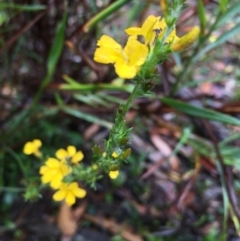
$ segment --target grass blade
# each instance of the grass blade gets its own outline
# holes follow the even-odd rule
[[[240,120],[236,118],[229,116],[225,114],[220,113],[216,111],[212,110],[206,108],[198,107],[185,103],[181,101],[176,100],[169,98],[160,98],[161,101],[165,104],[172,107],[177,110],[183,113],[193,116],[201,118],[209,119],[210,120],[219,122],[229,124],[240,126]]]
[[[23,11],[36,11],[45,10],[46,8],[46,6],[37,4],[35,5],[23,5],[11,3],[0,3],[0,9],[11,9]]]
[[[198,9],[198,14],[200,22],[201,29],[201,33],[202,35],[205,31],[206,23],[207,22],[206,19],[205,11],[204,6],[202,0],[198,0],[198,6],[197,11]]]
[[[37,93],[34,98],[32,107],[37,103],[40,97],[42,92],[47,85],[48,85],[51,80],[55,70],[57,64],[61,55],[63,49],[65,37],[65,31],[67,19],[67,11],[65,10],[63,17],[57,28],[55,37],[52,45],[50,50],[47,62],[47,73],[43,80],[39,89]]]

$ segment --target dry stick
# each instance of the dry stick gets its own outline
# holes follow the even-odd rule
[[[240,219],[240,211],[238,207],[237,201],[236,194],[233,189],[233,185],[232,180],[233,180],[232,175],[230,168],[226,167],[223,160],[222,156],[220,152],[216,138],[211,129],[208,121],[204,120],[202,121],[210,137],[218,159],[224,174],[224,176],[223,177],[226,184],[227,194],[234,211],[235,214],[239,221]]]
[[[21,35],[32,27],[40,18],[44,16],[47,11],[46,9],[45,11],[44,11],[40,13],[30,22],[26,25],[17,33],[11,38],[7,41],[5,45],[0,49],[0,54],[5,50],[11,46]]]

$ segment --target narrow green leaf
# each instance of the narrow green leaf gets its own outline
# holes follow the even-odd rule
[[[78,82],[70,77],[66,75],[63,75],[63,79],[69,84],[62,84],[60,85],[60,89],[64,90],[73,91],[84,91],[89,92],[87,91],[104,90],[119,90],[126,91],[130,93],[131,93],[134,87],[134,85],[132,84],[125,84],[125,83],[122,85],[108,84],[82,84]]]
[[[165,98],[166,97],[159,99],[165,104],[172,107],[177,110],[186,114],[201,118],[203,118],[219,122],[229,124],[240,126],[240,120],[238,119],[225,114],[220,113],[216,111],[212,110],[206,108],[198,107],[185,103],[181,101],[176,100],[169,98]]]
[[[111,129],[112,125],[113,124],[107,121],[103,120],[102,120],[97,117],[94,116],[87,113],[82,112],[78,110],[64,106],[63,108],[62,106],[62,111],[77,118],[85,120],[89,122],[98,124],[109,129]]]
[[[109,16],[113,13],[117,11],[116,10],[120,8],[124,5],[130,1],[128,0],[117,0],[119,1],[114,1],[113,3],[96,15],[85,24],[82,29],[86,33],[90,31],[96,24]]]
[[[50,50],[47,62],[47,75],[51,77],[46,80],[45,86],[49,81],[53,74],[58,61],[62,52],[64,44],[65,36],[65,32],[67,16],[67,12],[65,10],[63,17],[61,21],[57,27],[56,34],[52,45]]]
[[[198,14],[200,22],[201,29],[201,33],[204,33],[206,25],[206,16],[204,6],[202,0],[198,0],[198,6],[197,11],[198,9]]]
[[[192,58],[192,62],[194,62],[202,56],[206,54],[209,51],[213,49],[226,42],[227,40],[232,39],[233,39],[234,35],[235,35],[240,32],[240,23],[233,28],[226,32],[221,35],[216,41],[212,43],[207,45],[206,47],[199,51],[199,53]]]
[[[32,5],[23,5],[11,3],[0,3],[0,9],[11,9],[25,11],[38,11],[46,9],[46,6],[44,5],[38,5],[40,4]]]
[[[40,97],[42,92],[44,89],[49,83],[50,82],[55,71],[55,69],[61,55],[63,49],[65,36],[65,31],[67,19],[67,11],[65,10],[63,17],[60,23],[58,24],[55,37],[53,43],[51,47],[47,61],[47,73],[43,80],[39,89],[35,96],[31,107],[33,107],[38,101]]]
[[[217,25],[216,23],[216,28],[218,28],[229,20],[231,20],[234,16],[240,12],[240,6],[239,2],[237,2],[231,6],[224,14],[222,14],[218,21]]]
[[[219,2],[220,8],[222,12],[225,12],[227,7],[228,1],[229,0],[219,0]]]

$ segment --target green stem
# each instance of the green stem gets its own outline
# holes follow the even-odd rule
[[[136,80],[136,84],[126,103],[122,105],[121,105],[116,114],[116,122],[112,129],[111,129],[109,138],[107,142],[107,149],[110,148],[111,148],[111,143],[113,143],[115,134],[116,134],[122,125],[124,125],[125,121],[125,117],[132,104],[134,101],[139,95],[140,90],[142,82],[139,78],[137,82]]]
[[[83,27],[83,32],[87,33],[88,32],[99,22],[103,19],[104,19],[113,13],[118,9],[124,5],[125,4],[129,2],[129,0],[119,0],[115,2],[96,15],[86,23]]]

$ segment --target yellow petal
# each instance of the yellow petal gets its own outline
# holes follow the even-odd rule
[[[155,38],[155,34],[154,30],[155,28],[159,29],[158,22],[160,18],[161,17],[156,17],[152,15],[150,15],[145,21],[142,26],[142,35],[143,35],[145,39],[145,43],[146,45],[153,42],[154,38]]]
[[[50,158],[52,157],[48,158],[45,164],[47,166],[51,168],[58,168],[60,164],[59,160],[55,159],[56,158]]]
[[[29,155],[33,154],[34,150],[35,152],[35,147],[32,142],[28,142],[24,145],[23,152],[24,154]]]
[[[69,193],[68,191],[65,199],[66,203],[70,206],[74,204],[76,201],[76,199],[74,195],[70,190]]]
[[[119,175],[119,171],[117,170],[115,171],[110,171],[109,173],[109,177],[112,179],[116,179],[118,176]]]
[[[192,28],[190,32],[189,32],[178,40],[178,41],[175,42],[175,40],[171,46],[171,50],[176,52],[177,51],[181,51],[186,49],[192,45],[197,39],[199,35],[200,31],[200,28],[197,26],[196,26]]]
[[[70,173],[71,173],[72,169],[67,165],[64,163],[60,163],[59,170],[63,176],[65,176]]]
[[[79,188],[72,190],[72,191],[76,197],[80,198],[84,198],[86,195],[86,191],[85,190],[81,188]]]
[[[105,64],[113,63],[119,58],[121,58],[122,49],[121,45],[116,42],[115,40],[110,37],[106,35],[103,35],[98,42],[97,45],[100,48],[97,48],[94,54],[94,60],[97,62]]]
[[[94,54],[94,61],[105,64],[114,63],[121,55],[121,51],[117,51],[113,49],[108,47],[109,48],[97,48]]]
[[[148,54],[148,50],[147,46],[141,43],[134,38],[130,37],[129,37],[128,41],[124,49],[124,53],[128,56],[129,62],[127,63],[131,66],[133,65],[137,66],[141,66],[145,61]]]
[[[42,144],[41,140],[37,139],[35,139],[34,138],[33,143],[36,148],[40,148],[42,145]]]
[[[78,183],[77,182],[73,182],[69,184],[68,189],[70,190],[74,190],[72,189],[78,188]]]
[[[54,189],[58,189],[61,185],[61,184],[63,177],[60,173],[55,174],[52,178],[52,179],[50,183],[50,187],[52,187]]]
[[[115,151],[112,153],[112,157],[117,158],[119,156]]]
[[[72,157],[71,162],[73,163],[77,163],[83,160],[84,156],[82,152],[83,151],[79,151]]]
[[[61,148],[62,149],[57,150],[57,152],[55,154],[58,159],[62,160],[67,158],[68,156],[68,152],[65,150]]]
[[[97,43],[97,46],[102,47],[110,48],[110,47],[117,50],[121,50],[122,49],[120,44],[119,44],[112,38],[106,35],[103,35]]]
[[[51,181],[52,177],[52,173],[50,172],[46,172],[41,178],[42,183],[45,184]]]
[[[130,66],[126,64],[123,60],[121,60],[115,63],[117,64],[113,65],[115,66],[115,70],[117,74],[120,78],[127,79],[131,79],[136,76],[137,72],[137,70],[136,66]]]
[[[56,201],[60,201],[64,199],[66,195],[66,192],[62,190],[59,190],[53,195],[53,199]]]
[[[76,147],[74,146],[68,146],[67,149],[68,155],[69,157],[73,157],[76,153]]]
[[[43,174],[48,171],[48,167],[46,166],[41,166],[39,172],[41,174]]]
[[[125,30],[125,32],[129,35],[142,35],[142,29],[138,27],[132,27]]]

